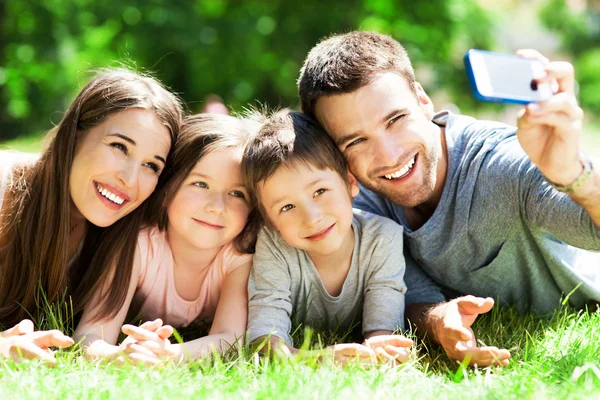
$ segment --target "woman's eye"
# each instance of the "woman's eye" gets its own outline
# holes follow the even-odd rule
[[[321,188],[316,191],[315,192],[313,196],[314,197],[316,197],[326,192],[326,189]]]
[[[201,188],[208,188],[208,185],[204,182],[194,182],[193,185],[198,187]]]
[[[286,204],[288,205],[283,206],[280,211],[283,212],[289,211],[290,210],[294,208],[294,206],[290,204]]]
[[[161,169],[156,163],[151,162],[149,163],[144,164],[144,165],[151,169],[156,175],[159,175],[161,170]]]
[[[232,191],[231,194],[232,196],[244,199],[246,198],[245,194],[241,191],[234,190],[236,191]]]
[[[114,142],[109,145],[121,151],[126,155],[128,155],[128,147],[124,144],[120,142]]]

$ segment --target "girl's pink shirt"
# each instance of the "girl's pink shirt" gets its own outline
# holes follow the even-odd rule
[[[181,298],[176,290],[174,282],[174,260],[165,232],[160,232],[156,227],[141,230],[138,240],[138,249],[140,256],[140,273],[137,289],[133,299],[133,306],[135,310],[139,310],[144,321],[161,318],[164,323],[178,327],[184,327],[196,320],[209,322],[213,320],[224,280],[227,275],[238,267],[252,261],[252,254],[239,254],[231,243],[223,247],[209,266],[205,278],[201,284],[200,293],[197,299],[190,301]]]

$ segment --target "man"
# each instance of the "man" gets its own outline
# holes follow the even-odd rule
[[[520,310],[544,314],[558,308],[562,296],[568,296],[570,305],[581,308],[591,302],[600,302],[600,256],[583,250],[600,251],[600,163],[589,159],[581,153],[582,112],[574,96],[573,66],[563,62],[550,63],[535,51],[522,51],[519,55],[541,59],[546,65],[545,75],[538,78],[538,83],[556,81],[559,90],[548,102],[528,105],[519,116],[518,129],[498,123],[444,113],[434,114],[432,102],[416,79],[409,58],[401,45],[390,37],[372,32],[353,32],[326,39],[312,49],[304,63],[298,83],[303,111],[316,117],[346,157],[352,172],[363,186],[354,206],[394,219],[405,227],[407,316],[442,345],[452,359],[470,358],[471,365],[508,364],[509,351],[491,346],[477,347],[471,326],[478,314],[491,310],[495,298]],[[449,292],[472,295],[442,303],[441,290],[420,271],[419,267],[431,278]]]

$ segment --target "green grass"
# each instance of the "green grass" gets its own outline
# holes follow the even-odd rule
[[[90,363],[81,358],[79,349],[57,352],[58,364],[54,370],[30,361],[17,366],[10,361],[0,362],[0,398],[96,399],[123,398],[159,399],[166,398],[226,398],[239,399],[320,398],[333,399],[378,398],[461,399],[497,398],[502,399],[578,398],[600,398],[600,347],[597,343],[600,332],[600,313],[572,313],[564,309],[548,321],[530,316],[521,317],[511,310],[495,310],[475,323],[475,331],[479,333],[479,339],[487,344],[510,348],[512,355],[510,366],[503,368],[496,367],[486,369],[468,368],[447,359],[440,349],[428,343],[418,342],[414,350],[413,360],[402,366],[381,365],[376,367],[351,366],[339,367],[326,360],[318,365],[315,360],[287,361],[260,359],[248,350],[228,357],[178,365],[168,365],[161,369],[127,365],[121,366]]]

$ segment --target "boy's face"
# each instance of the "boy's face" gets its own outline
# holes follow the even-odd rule
[[[283,166],[276,171],[271,177],[259,186],[259,192],[260,200],[273,227],[279,231],[286,242],[291,246],[305,251],[311,256],[326,256],[335,253],[353,234],[351,226],[353,216],[352,211],[352,197],[357,195],[359,190],[357,182],[351,175],[349,188],[339,174],[330,169],[320,170],[297,161],[290,168]]]

